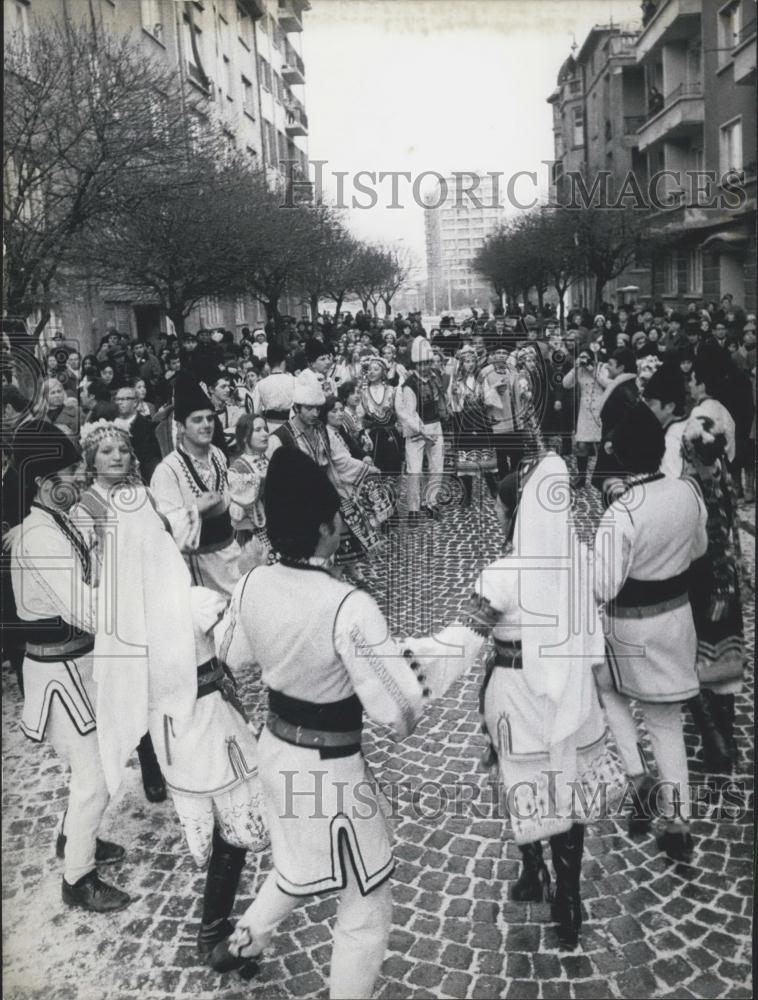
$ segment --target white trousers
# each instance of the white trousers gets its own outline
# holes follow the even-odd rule
[[[656,802],[660,815],[664,817],[669,825],[679,828],[685,827],[691,815],[689,791],[689,779],[680,703],[655,703],[638,701],[637,705],[645,722],[661,781]],[[632,713],[629,699],[615,690],[607,664],[596,674],[601,700],[627,774],[632,778],[645,772],[645,762],[640,743],[640,736]]]
[[[70,768],[69,800],[62,830],[66,838],[65,850],[64,877],[67,883],[72,884],[96,867],[95,862],[96,837],[109,799],[109,795],[101,762],[97,732],[93,731],[84,736],[79,733],[59,699],[53,698],[46,730],[46,737],[59,756],[67,762]]]
[[[433,441],[426,441],[422,436],[406,438],[405,447],[406,470],[408,478],[407,495],[408,511],[419,511],[421,506],[421,484],[424,454],[427,457],[429,476],[425,492],[425,503],[431,506],[435,503],[437,492],[441,484],[444,464],[444,440],[440,421],[422,425],[424,433],[433,436]]]
[[[348,998],[370,998],[385,955],[391,926],[392,905],[389,879],[367,895],[362,895],[350,861],[346,858],[347,886],[339,892],[338,910],[333,935],[329,997],[333,1000]],[[276,872],[271,870],[254,901],[237,924],[231,943],[242,943],[241,954],[255,958],[268,944],[277,926],[304,898],[286,894],[278,887]]]

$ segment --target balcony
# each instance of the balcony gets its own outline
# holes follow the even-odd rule
[[[264,0],[238,0],[238,2],[243,11],[254,21],[263,17],[265,13]]]
[[[743,85],[754,85],[756,77],[756,18],[742,28],[738,35],[736,44],[732,53],[735,83]]]
[[[305,69],[303,61],[289,41],[285,40],[285,44],[283,54],[283,63],[281,74],[284,81],[289,85],[303,85],[305,81]]]
[[[284,31],[288,33],[302,32],[303,28],[301,11],[298,5],[287,0],[279,0],[278,7],[278,18],[279,24]]]
[[[637,63],[642,62],[663,45],[691,38],[700,32],[702,0],[660,0],[655,13],[637,40],[636,51]]]
[[[640,152],[663,139],[681,138],[701,133],[704,121],[704,104],[702,83],[682,83],[665,97],[663,109],[652,114],[638,130],[638,143]]]
[[[296,105],[290,105],[286,109],[287,120],[285,126],[285,132],[289,137],[304,136],[308,135],[308,118],[303,108]]]
[[[636,115],[627,115],[623,117],[624,135],[627,136],[636,136],[636,133],[642,128],[646,121],[648,116],[644,114],[638,114]]]

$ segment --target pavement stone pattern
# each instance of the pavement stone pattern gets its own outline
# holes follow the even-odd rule
[[[699,781],[700,816],[692,823],[697,849],[692,865],[670,863],[657,850],[653,835],[632,839],[623,820],[609,818],[588,827],[582,886],[585,915],[580,944],[574,952],[560,951],[547,904],[510,903],[507,892],[519,869],[519,852],[492,800],[491,785],[478,760],[485,747],[478,712],[479,670],[471,671],[429,710],[412,736],[398,744],[369,723],[364,740],[366,760],[392,803],[397,865],[393,883],[393,928],[377,997],[658,998],[751,997],[753,751],[754,535],[752,512],[742,508],[742,542],[749,579],[744,594],[747,657],[746,680],[737,715],[741,761],[730,786],[698,771],[699,741],[687,715],[686,730],[693,781]],[[172,997],[303,998],[327,996],[334,895],[311,899],[283,923],[257,975],[247,983],[235,973],[222,977],[199,964],[195,951],[204,878],[187,853],[171,803],[150,806],[144,799],[135,755],[119,794],[109,807],[103,833],[128,847],[127,861],[102,873],[137,897],[126,910],[107,918],[67,909],[60,899],[61,866],[54,856],[55,831],[66,802],[66,772],[49,747],[28,744],[17,727],[22,700],[7,666],[3,673],[3,989],[6,1000],[167,1000]],[[500,554],[500,541],[491,501],[476,488],[474,506],[462,509],[456,482],[446,477],[443,516],[412,531],[394,526],[379,552],[361,566],[366,585],[383,606],[396,634],[421,634],[456,619],[479,568]],[[249,855],[237,908],[242,913],[271,865],[269,853]],[[589,539],[600,508],[595,491],[581,489],[574,504],[578,525]],[[264,716],[264,695],[255,676],[240,677],[242,699],[260,726]]]

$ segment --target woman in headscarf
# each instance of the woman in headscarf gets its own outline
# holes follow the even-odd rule
[[[149,491],[141,483],[127,434],[104,421],[87,427],[82,443],[90,486],[71,515],[90,536],[99,583],[95,648],[98,736],[105,777],[111,796],[121,783],[125,763],[142,734],[149,730],[150,749],[169,789],[192,856],[198,865],[207,867],[198,949],[203,960],[232,930],[230,917],[247,849],[262,850],[268,842],[257,770],[257,743],[236,696],[233,678],[216,659],[212,631],[224,611],[225,599],[204,587],[192,587],[190,575],[175,539],[192,530],[186,510],[174,511],[169,519],[159,514]]]
[[[605,723],[596,692],[593,669],[603,662],[603,634],[591,585],[589,555],[571,527],[569,475],[564,460],[552,452],[534,451],[535,439],[520,472],[511,473],[500,483],[495,511],[509,546],[504,557],[482,570],[463,623],[494,643],[486,665],[480,703],[492,748],[493,775],[501,789],[512,830],[522,855],[522,872],[510,892],[514,901],[547,901],[551,898],[550,877],[543,859],[542,840],[549,838],[557,885],[551,908],[562,946],[576,946],[582,921],[580,884],[585,822],[602,814],[623,785],[620,769],[606,747]],[[428,640],[408,640],[407,645],[421,664],[435,652]],[[456,626],[443,630],[433,641],[447,645],[456,644]]]
[[[497,467],[488,418],[483,399],[483,385],[477,375],[477,358],[475,349],[470,344],[461,348],[448,389],[456,456],[456,471],[464,491],[464,505],[471,506],[474,476],[480,472],[494,497],[496,490],[496,479],[494,473]]]
[[[396,400],[396,389],[387,383],[387,363],[381,358],[371,358],[366,369],[366,380],[360,391],[360,403],[363,413],[363,426],[370,436],[372,443],[371,457],[375,465],[385,474],[399,475],[402,467],[403,451],[403,441],[397,425]]]

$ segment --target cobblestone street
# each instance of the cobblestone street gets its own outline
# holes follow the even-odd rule
[[[479,762],[484,746],[477,705],[480,672],[474,669],[433,706],[412,736],[397,744],[369,725],[364,744],[369,765],[393,803],[397,866],[393,883],[394,923],[378,997],[715,998],[751,996],[753,741],[753,592],[745,589],[747,680],[736,712],[741,760],[732,784],[721,788],[698,770],[699,743],[688,715],[686,728],[693,780],[699,782],[693,865],[667,863],[651,835],[633,840],[623,819],[607,819],[588,828],[582,887],[586,918],[576,952],[560,952],[547,905],[509,902],[509,883],[517,876],[519,853],[491,801],[489,781]],[[107,815],[104,835],[127,846],[127,860],[106,876],[137,897],[126,910],[109,918],[66,909],[60,898],[61,866],[54,856],[55,831],[66,802],[66,774],[50,748],[27,743],[17,726],[21,702],[15,678],[3,670],[3,908],[4,994],[6,1000],[117,1000],[180,997],[326,997],[335,898],[313,899],[286,920],[255,979],[247,983],[234,974],[222,977],[198,964],[195,948],[204,879],[188,855],[171,802],[151,806],[144,800],[136,757]],[[370,566],[364,567],[367,586],[385,608],[396,634],[423,633],[453,620],[467,598],[476,571],[499,552],[498,530],[489,498],[464,511],[453,488],[443,517],[412,532],[396,528]],[[266,853],[248,858],[237,909],[240,913],[251,901],[271,861]],[[241,677],[242,698],[259,725],[263,716],[262,692],[254,677]],[[587,530],[597,509],[593,497],[584,489],[578,499],[580,521]],[[742,551],[754,582],[753,526],[743,521]]]

